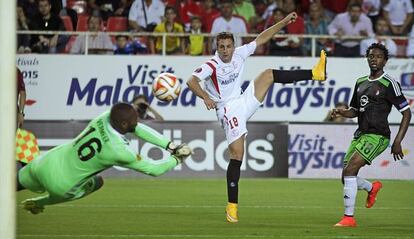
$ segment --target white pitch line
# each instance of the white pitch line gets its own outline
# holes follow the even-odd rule
[[[62,204],[58,205],[52,205],[55,207],[72,207],[77,208],[75,207],[84,208],[222,208],[222,205],[163,205],[139,204],[135,205],[117,204],[95,204],[91,205],[91,204],[86,205],[78,204]],[[302,206],[288,205],[274,206],[252,205],[240,205],[241,207],[246,208],[270,209],[272,208],[278,209],[333,209],[344,208],[341,206],[336,207],[314,206]],[[414,207],[375,207],[372,209],[379,210],[414,210]],[[365,209],[365,207],[355,207],[358,209]]]

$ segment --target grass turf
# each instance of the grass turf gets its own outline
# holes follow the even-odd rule
[[[240,222],[236,224],[226,224],[224,210],[226,203],[226,191],[224,179],[106,179],[102,189],[83,199],[47,207],[44,212],[38,215],[31,215],[18,204],[17,215],[17,238],[24,238],[162,238],[316,238],[374,238],[378,239],[399,238],[414,238],[414,181],[383,181],[384,186],[378,195],[378,201],[372,209],[365,209],[366,192],[359,191],[356,206],[357,228],[334,228],[333,224],[339,221],[343,213],[342,186],[338,180],[241,179],[240,183],[239,210]],[[25,191],[16,194],[19,202],[36,194]]]

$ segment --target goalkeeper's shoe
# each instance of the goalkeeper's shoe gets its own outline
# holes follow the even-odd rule
[[[376,200],[377,193],[379,192],[382,187],[382,183],[380,181],[376,181],[372,183],[372,188],[370,192],[368,194],[366,202],[366,208],[370,208],[375,204]]]
[[[355,220],[354,217],[348,216],[344,216],[341,221],[335,224],[334,226],[337,227],[356,227],[357,225]]]
[[[326,52],[323,50],[321,50],[319,62],[312,68],[312,79],[314,80],[321,81],[325,81],[327,78],[326,69],[327,61]]]
[[[28,199],[22,202],[23,206],[24,209],[35,215],[41,213],[42,211],[43,213],[44,207],[37,204],[35,200],[31,199]]]
[[[226,218],[228,222],[233,223],[237,223],[238,221],[238,204],[236,203],[231,203],[229,201],[226,207]]]

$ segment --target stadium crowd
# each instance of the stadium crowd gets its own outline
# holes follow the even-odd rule
[[[283,37],[275,37],[266,45],[257,49],[255,54],[282,56],[310,56],[312,48],[311,38],[296,37],[301,34],[332,36],[337,38],[316,38],[316,53],[325,48],[331,56],[356,57],[364,55],[367,47],[374,42],[385,44],[393,57],[414,57],[414,19],[413,0],[18,0],[17,14],[18,30],[43,31],[64,31],[91,32],[87,39],[84,35],[18,34],[18,53],[61,53],[84,54],[88,45],[88,54],[161,54],[163,45],[160,35],[147,36],[149,32],[160,33],[191,33],[189,36],[166,36],[165,53],[172,55],[210,55],[215,49],[215,43],[207,36],[200,33],[216,34],[225,30],[239,35],[259,33],[293,11],[297,12],[299,16],[295,23],[288,26],[280,31]],[[251,37],[237,37],[236,45],[251,41]],[[392,37],[412,37],[406,39]]]

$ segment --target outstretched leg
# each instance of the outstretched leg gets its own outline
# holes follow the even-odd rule
[[[298,81],[307,80],[317,80],[322,81],[326,80],[326,66],[327,62],[326,53],[322,49],[319,61],[311,70],[277,70],[267,69],[260,74],[254,81],[255,91],[255,96],[261,103],[264,99],[271,85],[275,83],[282,83],[284,84],[289,83],[293,83]]]
[[[33,214],[37,214],[43,212],[45,206],[60,203],[76,200],[85,197],[90,194],[100,189],[103,185],[103,178],[99,175],[95,175],[86,181],[81,184],[76,186],[64,195],[63,196],[55,195],[50,194],[35,198],[28,199],[22,202],[24,209],[32,213]]]

